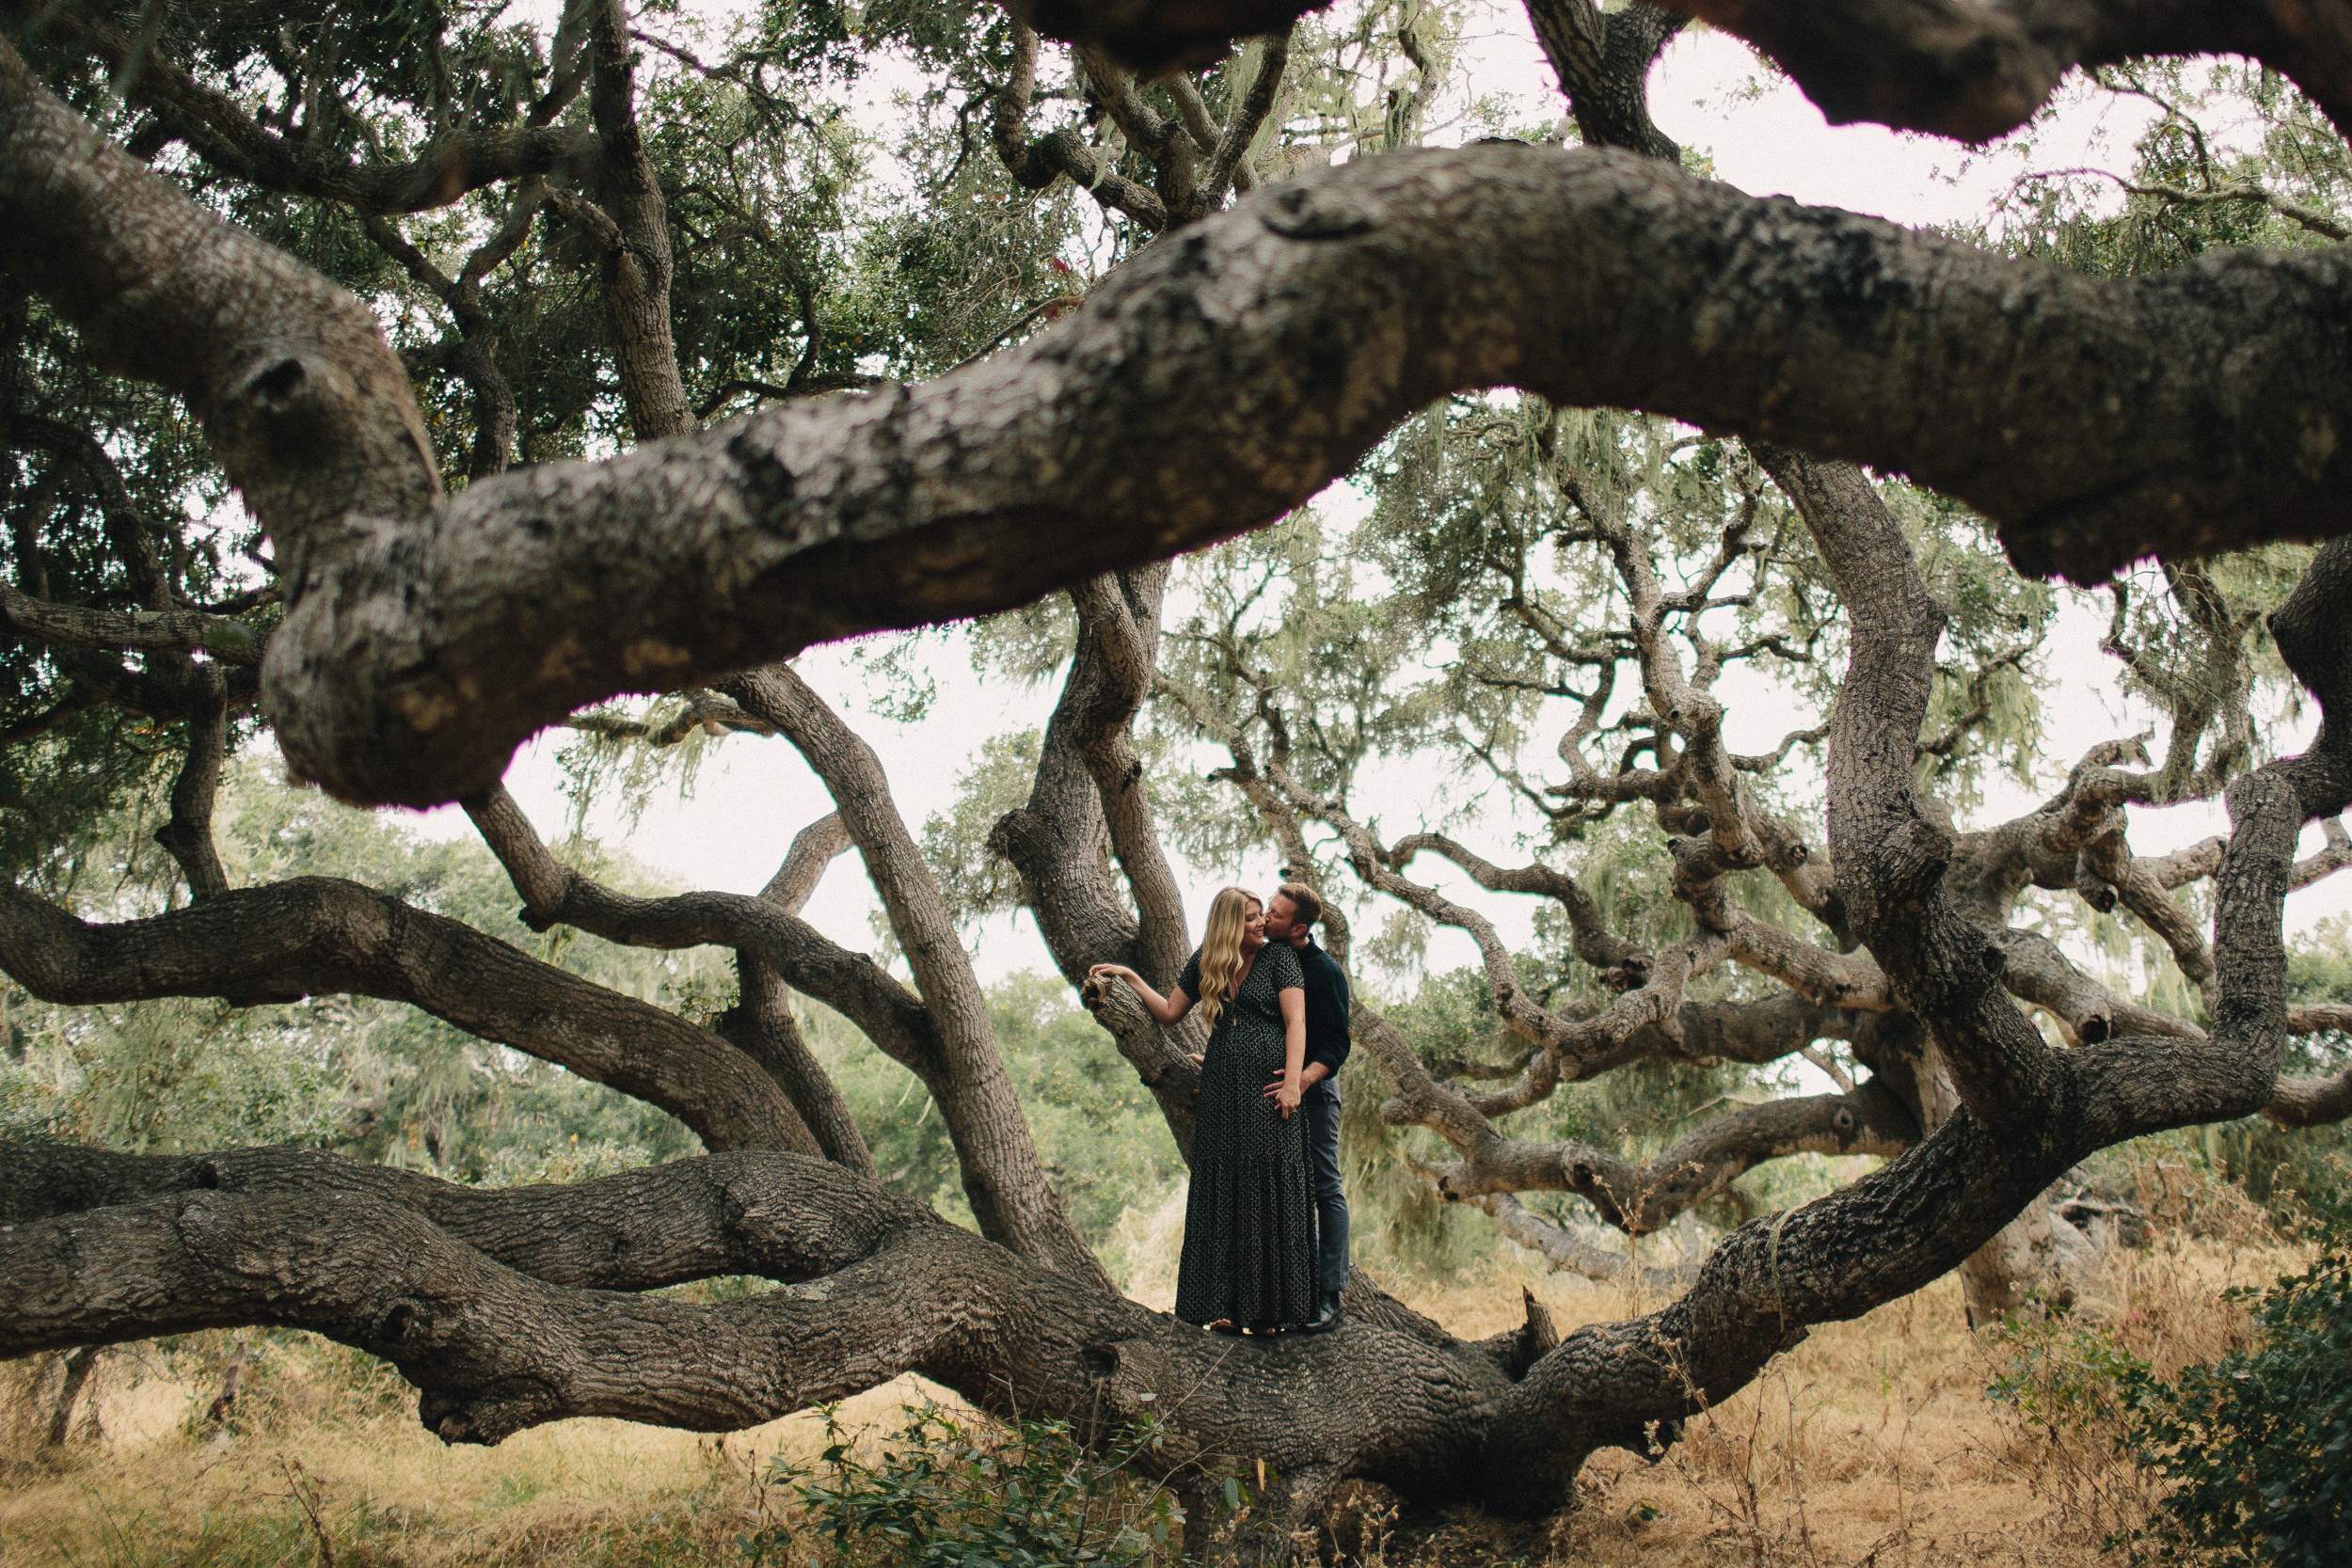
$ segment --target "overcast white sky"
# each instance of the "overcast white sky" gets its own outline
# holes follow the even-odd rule
[[[1756,194],[1782,194],[1919,225],[1972,219],[2025,165],[2018,150],[1974,155],[1951,145],[1866,127],[1832,128],[1792,87],[1769,81],[1743,45],[1695,27],[1672,45],[1654,82],[1653,107],[1662,128],[1686,145],[1710,153],[1719,177]],[[607,811],[593,826],[646,863],[690,886],[754,892],[773,873],[796,831],[830,808],[821,788],[786,741],[739,737],[723,743],[690,800],[657,802],[632,835]],[[815,649],[799,662],[803,673],[840,705],[881,754],[911,827],[952,804],[958,777],[991,735],[1043,724],[1056,692],[1051,683],[1029,691],[977,682],[960,648],[947,648],[938,663],[941,697],[925,723],[898,727],[865,711],[862,683],[841,649]],[[2096,649],[2100,616],[2079,610],[2064,617],[2050,665],[2065,676],[2049,704],[2056,751],[2072,756],[2097,740],[2144,728],[2146,716],[2126,710]],[[1495,5],[1465,48],[1479,93],[1507,92],[1527,105],[1523,123],[1550,117],[1558,101],[1520,8]],[[2078,102],[2042,130],[2033,158],[2040,168],[2113,162],[2142,127],[2146,105]],[[809,917],[839,941],[868,947],[873,897],[852,858],[844,858],[813,900]],[[1434,772],[1391,768],[1370,779],[1358,803],[1392,834],[1410,831],[1439,781]],[[1767,751],[1796,721],[1770,687],[1725,682],[1735,750]],[[558,731],[525,748],[507,783],[547,834],[564,822],[553,754],[565,736]],[[981,977],[1052,966],[1025,916],[996,921],[978,942]],[[2158,852],[2225,829],[2217,807],[2136,814],[2133,841],[2142,853]],[[2352,907],[2352,879],[2335,879],[2289,900],[2291,929]],[[1510,935],[1524,937],[1531,903],[1476,895]],[[1440,932],[1428,954],[1433,969],[1473,961],[1468,938]],[[1190,907],[1198,918],[1221,877],[1184,867]],[[434,836],[471,832],[462,815],[448,808],[417,820]],[[2030,793],[1996,792],[1981,815],[1996,820],[2031,806]],[[866,114],[887,115],[888,81],[875,86]],[[1330,511],[1354,515],[1361,503],[1343,494],[1331,498]],[[1271,884],[1272,855],[1243,879]],[[1500,823],[1488,847],[1509,852]]]

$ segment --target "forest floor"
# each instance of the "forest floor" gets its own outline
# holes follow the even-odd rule
[[[2267,1283],[2302,1257],[2252,1222],[2162,1232],[2149,1251],[2118,1253],[2091,1295],[2063,1323],[2004,1337],[1970,1335],[1951,1278],[1853,1323],[1821,1328],[1748,1390],[1704,1417],[1657,1463],[1605,1449],[1587,1468],[1579,1509],[1541,1526],[1507,1524],[1472,1515],[1402,1521],[1376,1488],[1351,1488],[1321,1549],[1327,1560],[1398,1568],[1497,1563],[1779,1568],[1939,1568],[1946,1564],[2089,1565],[2122,1560],[2101,1543],[2143,1517],[2152,1495],[2101,1425],[2100,1346],[2121,1348],[2166,1371],[2233,1347],[2247,1322],[2226,1287]],[[529,1432],[495,1449],[444,1448],[414,1421],[414,1394],[379,1363],[305,1336],[262,1336],[226,1432],[204,1427],[233,1338],[223,1333],[105,1353],[66,1446],[40,1445],[60,1375],[55,1356],[0,1369],[0,1562],[10,1568],[516,1568],[539,1564],[604,1568],[753,1562],[757,1531],[781,1521],[790,1490],[768,1484],[772,1458],[814,1464],[826,1437],[813,1415],[716,1439],[592,1419]],[[1494,1263],[1473,1277],[1399,1292],[1457,1333],[1479,1337],[1520,1322],[1522,1286],[1545,1302],[1563,1329],[1655,1306],[1576,1278]],[[884,1432],[911,1401],[954,1397],[908,1378],[847,1402],[838,1418],[852,1431]],[[2025,1405],[1986,1395],[2005,1373],[2026,1391]],[[811,1561],[800,1546],[765,1563]]]

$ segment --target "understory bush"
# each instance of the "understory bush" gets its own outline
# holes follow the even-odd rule
[[[2279,1568],[2341,1568],[2352,1547],[2352,1239],[2338,1228],[2312,1267],[2264,1291],[2231,1292],[2250,1303],[2260,1339],[2249,1349],[2186,1370],[2170,1385],[2141,1372],[2130,1386],[2133,1406],[2127,1429],[2138,1461],[2172,1484],[2145,1536],[2156,1546],[2203,1552],[2218,1562],[2275,1565]]]
[[[797,1517],[740,1537],[745,1554],[757,1568],[1013,1568],[1093,1564],[1095,1568],[1144,1568],[1184,1521],[1171,1492],[1138,1474],[1138,1462],[1161,1443],[1151,1422],[1126,1428],[1102,1448],[1090,1449],[1061,1420],[1023,1420],[1005,1430],[966,1420],[934,1404],[910,1409],[905,1425],[885,1437],[878,1459],[865,1459],[834,1408],[824,1410],[826,1443],[815,1468],[803,1468],[780,1457],[771,1463],[770,1483],[793,1488]]]
[[[2006,1329],[2010,1358],[1988,1390],[2048,1437],[2041,1481],[2061,1512],[2094,1526],[2137,1562],[2185,1560],[2231,1568],[2343,1568],[2352,1538],[2352,1234],[2339,1221],[2328,1227],[2317,1259],[2267,1288],[2227,1290],[2221,1298],[2247,1312],[2249,1336],[2243,1347],[2182,1368],[2168,1379],[2106,1327],[2040,1311],[2022,1315]],[[2116,1462],[2097,1461],[2104,1447]]]

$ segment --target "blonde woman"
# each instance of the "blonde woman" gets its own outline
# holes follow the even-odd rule
[[[1204,941],[1186,962],[1170,995],[1163,997],[1129,967],[1105,964],[1090,970],[1092,979],[1123,979],[1162,1025],[1174,1025],[1199,1004],[1211,1029],[1203,1063],[1175,1311],[1179,1319],[1223,1332],[1272,1332],[1314,1319],[1319,1307],[1314,1198],[1300,1103],[1306,1042],[1304,975],[1294,950],[1266,942],[1263,903],[1244,888],[1227,887],[1212,902]]]

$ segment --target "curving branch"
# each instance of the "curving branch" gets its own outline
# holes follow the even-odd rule
[[[1647,1317],[1580,1327],[1513,1386],[1484,1439],[1482,1489],[1494,1504],[1523,1512],[1540,1498],[1557,1504],[1584,1458],[1601,1446],[1645,1450],[1650,1433],[1662,1445],[1677,1437],[1682,1422],[1751,1381],[1772,1357],[1802,1341],[1812,1324],[1852,1319],[1949,1271],[2065,1170],[1991,1135],[1963,1110],[1888,1166],[1808,1205],[1748,1223],[1710,1252],[1688,1294]]]
[[[935,1068],[940,1056],[924,1006],[866,958],[834,947],[796,918],[832,861],[850,846],[837,813],[819,819],[797,835],[780,870],[755,900],[716,893],[650,900],[619,894],[577,872],[545,848],[518,804],[501,787],[467,802],[468,813],[526,901],[523,919],[536,930],[564,923],[625,944],[666,948],[730,941],[737,950],[739,1004],[713,1022],[713,1028],[761,1066],[791,1101],[828,1160],[871,1174],[871,1153],[832,1079],[807,1045],[790,1010],[786,976],[813,979],[868,1037],[901,1063]]]
[[[1464,1152],[1457,1163],[1432,1171],[1438,1193],[1450,1200],[1538,1190],[1570,1191],[1589,1201],[1604,1222],[1636,1238],[1657,1231],[1760,1164],[1798,1153],[1898,1155],[1919,1142],[1920,1128],[1909,1109],[1889,1089],[1873,1080],[1849,1093],[1784,1099],[1724,1111],[1649,1160],[1633,1161],[1580,1142],[1536,1143],[1489,1136]]]
[[[1106,210],[1121,213],[1151,234],[1168,228],[1170,213],[1158,194],[1117,172],[1118,146],[1089,147],[1074,129],[1063,126],[1033,139],[1027,136],[1026,123],[1034,98],[1039,37],[1029,26],[1015,22],[1009,81],[995,91],[991,109],[992,142],[1008,174],[1025,189],[1042,190],[1065,175]]]
[[[1839,890],[1854,928],[1912,1011],[1932,1028],[1963,1101],[1992,1130],[2012,1129],[2040,1119],[2057,1069],[2049,1048],[1997,985],[2002,951],[1946,887],[1945,870],[1955,856],[1953,834],[1926,813],[1913,784],[1917,736],[1933,678],[1932,652],[1946,624],[1944,609],[1928,593],[1906,541],[1867,478],[1843,466],[1817,465],[1784,450],[1756,443],[1756,453],[1799,508],[1852,612],[1852,654],[1831,729],[1830,823]]]
[[[2287,1023],[2280,906],[2294,872],[2294,840],[2305,819],[2335,816],[2352,794],[2352,758],[2339,720],[2352,697],[2343,593],[2352,585],[2352,549],[2337,541],[2321,548],[2273,626],[2283,657],[2322,704],[2323,724],[2311,752],[2249,773],[2230,787],[2233,836],[2216,879],[2213,1028],[2204,1036],[2116,1039],[2059,1054],[2050,1052],[1996,987],[2007,956],[1947,883],[1956,846],[1950,832],[1922,812],[1911,787],[1912,740],[1924,707],[1943,612],[1926,594],[1906,543],[1866,483],[1827,474],[1782,451],[1759,452],[1806,516],[1852,615],[1854,657],[1833,727],[1831,819],[1841,889],[1866,942],[1914,1010],[1929,1022],[1961,1097],[1975,1117],[2028,1145],[2062,1153],[2185,1123],[2246,1116],[2272,1101]],[[2100,827],[2109,808],[2093,788],[2103,758],[2093,755],[2041,837],[2060,849],[2096,835],[2065,830],[2069,819]]]
[[[1134,752],[1133,719],[1154,686],[1162,598],[1168,573],[1165,562],[1134,571],[1092,579],[1070,591],[1080,623],[1080,644],[1046,738],[1046,749],[1068,744],[1080,752],[1100,798],[1102,818],[1136,905],[1136,959],[1155,985],[1171,983],[1191,947],[1180,888],[1157,836],[1142,759]]]
[[[64,646],[143,652],[200,652],[223,663],[254,667],[261,662],[268,638],[236,618],[189,610],[110,610],[54,603],[0,583],[0,613],[8,631],[33,640]]]
[[[1490,1216],[1499,1231],[1512,1241],[1541,1255],[1555,1272],[1569,1272],[1605,1284],[1634,1283],[1646,1290],[1686,1289],[1697,1274],[1694,1267],[1660,1267],[1599,1247],[1570,1229],[1536,1215],[1510,1194],[1476,1194],[1464,1199]]]
[[[449,277],[386,219],[371,215],[362,224],[372,239],[449,308],[456,331],[441,342],[442,361],[465,381],[476,400],[476,428],[467,467],[469,482],[502,472],[510,461],[518,415],[514,390],[497,358],[499,329],[480,302],[483,279],[514,254],[528,237],[533,219],[553,195],[544,181],[532,176],[519,183],[498,228],[468,255],[455,278]]]
[[[2343,526],[2352,390],[2314,349],[2344,293],[2335,252],[2214,257],[2150,280],[2098,281],[1849,215],[1754,199],[1628,154],[1499,146],[1402,154],[1318,173],[1189,228],[1181,245],[1150,247],[1065,321],[1009,351],[915,388],[771,406],[736,424],[594,463],[549,465],[479,483],[441,506],[406,383],[363,307],[197,208],[36,87],[13,56],[0,72],[0,253],[123,369],[185,391],[260,517],[299,546],[355,500],[382,521],[338,527],[318,578],[296,549],[287,621],[268,660],[269,708],[292,763],[348,799],[428,804],[488,784],[521,736],[615,690],[687,685],[854,631],[979,612],[1271,520],[1347,467],[1402,415],[1450,389],[1518,383],[1562,404],[1641,407],[1902,469],[1993,515],[2023,566],[2094,576],[2140,552],[2192,553]],[[163,233],[192,246],[170,289],[152,288],[163,248],[126,237]],[[344,427],[332,441],[293,438],[295,420]],[[1496,260],[1473,274],[1451,264],[1467,248]],[[255,351],[293,338],[315,356]]]
[[[1336,1336],[1245,1352],[1087,1281],[1025,1260],[841,1167],[781,1152],[692,1158],[569,1186],[479,1190],[302,1150],[263,1148],[166,1159],[0,1143],[0,1355],[233,1322],[310,1327],[393,1360],[424,1392],[420,1418],[446,1441],[488,1442],[567,1415],[605,1414],[698,1430],[737,1430],[916,1370],[1002,1414],[1062,1411],[1089,1437],[1152,1414],[1169,1419],[1151,1464],[1178,1467],[1222,1455],[1253,1454],[1295,1473],[1362,1474],[1436,1500],[1475,1490],[1465,1458],[1500,1398],[1551,1337],[1469,1345],[1407,1313],[1355,1314]],[[772,1291],[710,1307],[622,1293],[722,1274],[750,1274],[788,1282]]]
[[[1698,18],[1749,41],[1789,73],[1835,124],[1868,120],[1978,143],[2023,124],[2072,69],[2149,55],[2226,54],[2249,55],[2292,78],[2343,127],[2352,110],[2352,12],[2339,0],[1662,0],[1662,8]],[[1140,69],[1212,57],[1232,38],[1276,31],[1323,5],[1312,0],[1012,0],[1009,8],[1048,36],[1096,43]]]
[[[634,1096],[675,1116],[713,1148],[778,1148],[816,1153],[817,1146],[781,1091],[733,1046],[675,1015],[535,959],[460,922],[424,911],[375,890],[331,879],[304,878],[260,888],[222,891],[183,911],[116,924],[88,923],[21,888],[0,889],[0,966],[45,1002],[82,1005],[178,996],[217,996],[242,1006],[325,992],[348,992],[409,1003],[482,1038],[504,1043]]]
[[[221,768],[227,752],[228,687],[218,665],[192,664],[177,675],[184,729],[185,754],[168,797],[168,818],[153,834],[179,865],[192,901],[212,898],[228,891],[229,881],[211,827]]]
[[[582,167],[595,157],[594,137],[583,128],[548,124],[578,90],[577,77],[556,101],[536,105],[530,123],[516,129],[475,130],[438,135],[416,158],[397,163],[358,164],[317,141],[281,137],[262,127],[233,98],[200,82],[159,51],[153,39],[136,36],[73,7],[10,0],[0,9],[37,33],[84,50],[106,64],[125,100],[151,113],[160,135],[184,142],[214,169],[262,189],[335,202],[362,214],[407,214],[445,207],[489,184]]]
[[[1637,984],[1647,971],[1652,958],[1645,950],[1608,931],[1594,899],[1572,876],[1538,863],[1518,868],[1502,868],[1442,834],[1423,832],[1402,837],[1390,847],[1389,865],[1403,874],[1416,855],[1425,850],[1439,855],[1469,874],[1478,885],[1489,891],[1533,894],[1551,898],[1570,922],[1572,952],[1587,965]]]
[[[829,1077],[784,1013],[781,1022],[772,1009],[787,1006],[763,987],[789,983],[844,1014],[882,1050],[929,1082],[944,1072],[942,1052],[924,1003],[866,957],[840,948],[798,918],[798,911],[836,852],[837,814],[805,829],[770,887],[755,898],[707,891],[653,899],[620,894],[579,873],[547,849],[520,808],[502,786],[465,802],[469,816],[526,902],[521,918],[536,931],[563,924],[626,945],[672,950],[707,944],[730,946],[757,968],[743,974],[745,1015],[722,1018],[714,1027],[763,1067],[792,1102],[827,1157],[856,1169],[870,1167],[870,1155]]]
[[[990,1009],[939,888],[898,811],[878,757],[787,665],[774,665],[730,680],[724,693],[789,739],[827,786],[879,895],[930,1020],[938,1053],[925,1079],[958,1154],[964,1189],[983,1235],[1044,1266],[1108,1286],[1100,1262],[1076,1231],[1043,1168],[994,1037]]]
[[[1043,737],[1028,800],[992,826],[988,847],[1010,863],[1021,879],[1022,896],[1064,978],[1073,985],[1154,1097],[1180,1150],[1189,1157],[1200,1073],[1188,1057],[1205,1039],[1196,1021],[1164,1031],[1124,987],[1101,988],[1085,983],[1089,968],[1101,961],[1129,963],[1160,989],[1171,985],[1191,947],[1181,895],[1157,836],[1142,761],[1134,752],[1132,723],[1141,701],[1153,688],[1166,567],[1154,566],[1090,580],[1071,591],[1079,628],[1068,674]],[[1132,910],[1113,880],[1114,855],[1134,897]]]
[[[110,549],[122,567],[133,603],[158,612],[174,609],[156,553],[152,529],[131,494],[114,458],[88,430],[35,414],[0,415],[0,439],[21,448],[44,451],[81,468],[98,502]]]
[[[271,674],[289,755],[342,795],[423,803],[499,772],[516,736],[619,689],[683,685],[833,636],[1002,608],[1053,585],[1162,555],[1279,515],[1354,460],[1400,414],[1450,387],[1515,381],[1564,403],[1645,405],[1723,426],[1785,434],[1915,472],[2003,519],[2023,564],[2100,572],[2123,550],[2194,548],[2337,527],[2333,455],[2306,476],[2318,445],[2273,452],[2283,425],[2191,415],[2216,385],[2233,407],[2299,406],[2352,431],[2352,396],[2311,361],[2309,323],[2330,309],[2341,259],[2323,251],[2242,262],[2219,256],[2162,278],[2114,284],[1999,260],[1934,236],[1750,198],[1619,154],[1485,147],[1389,157],[1313,177],[1191,228],[1183,245],[1147,250],[1064,323],[993,358],[916,388],[770,407],[731,427],[597,464],[551,465],[475,487],[440,508],[425,534],[371,530],[346,571],[352,592],[310,594],[292,610]],[[1831,335],[1804,328],[1858,255],[1878,278],[1863,318]],[[2006,364],[2005,413],[1993,420],[1961,364]],[[1465,245],[1499,260],[1473,277],[1439,262]],[[593,639],[565,583],[599,582]],[[1288,345],[1307,340],[1341,356],[1308,374]],[[2038,300],[2029,325],[2004,304],[2022,286]],[[2010,444],[2028,418],[2053,440]],[[1788,388],[1761,417],[1753,398],[1764,387]],[[1202,325],[1169,341],[1170,315]],[[2252,340],[2278,352],[2223,354]]]
[[[2095,1044],[2117,1036],[2201,1037],[2202,1033],[2194,1024],[2146,1009],[2115,995],[2082,972],[2048,939],[2033,932],[2012,928],[2000,930],[1995,938],[2002,950],[2001,984],[2012,996],[2044,1009],[2061,1024],[2071,1043]]]
[[[714,1028],[765,1066],[793,1100],[828,1158],[851,1169],[871,1175],[872,1155],[844,1100],[806,1042],[794,1014],[782,971],[756,946],[738,947],[739,1003],[714,1022]],[[850,836],[836,811],[812,823],[794,837],[782,866],[758,895],[787,916],[798,916],[833,861],[851,847]]]
[[[2280,1127],[2293,1129],[2332,1124],[2352,1117],[2352,1068],[2327,1078],[2281,1078],[2274,1087],[2271,1098],[2260,1113]]]
[[[1267,40],[1248,87],[1236,103],[1212,146],[1202,148],[1211,157],[1200,182],[1205,208],[1213,209],[1222,202],[1228,189],[1246,194],[1259,182],[1249,159],[1249,148],[1283,97],[1292,34],[1287,30]]]
[[[15,49],[0,40],[0,261],[45,297],[80,330],[85,347],[104,368],[167,387],[184,396],[246,502],[273,532],[281,577],[297,594],[320,535],[355,503],[386,519],[424,515],[442,491],[405,369],[368,307],[281,250],[222,220],[104,138],[37,82]]]
[[[2352,230],[2324,213],[2296,201],[2254,180],[2224,181],[2199,189],[2160,182],[2138,183],[2106,171],[2085,167],[2040,171],[2027,178],[2038,180],[2060,179],[2071,176],[2088,176],[2107,180],[2128,194],[2153,198],[2175,206],[2192,207],[2241,203],[2264,206],[2315,236],[2337,243],[2352,240]]]
[[[2254,56],[2293,79],[2342,127],[2352,110],[2352,10],[2334,0],[1663,0],[1669,8],[1704,20],[1749,40],[1788,72],[1835,124],[1867,120],[1977,142],[2014,130],[2044,103],[2069,70],[2150,55],[2237,54]]]

